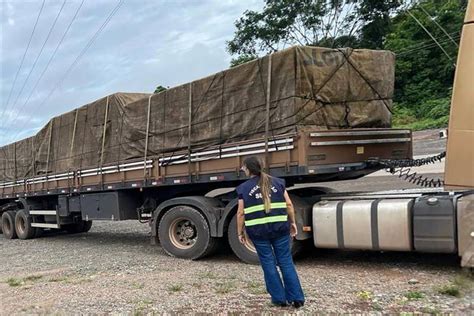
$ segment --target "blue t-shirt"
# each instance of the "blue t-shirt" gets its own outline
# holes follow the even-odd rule
[[[285,181],[279,178],[271,177],[271,188],[270,193],[271,207],[271,211],[266,213],[261,207],[264,203],[260,189],[259,184],[260,177],[253,177],[248,180],[237,187],[236,189],[239,199],[244,200],[244,208],[247,210],[253,207],[255,210],[262,209],[258,211],[246,212],[245,216],[246,228],[246,232],[251,239],[268,239],[277,238],[289,234],[290,227],[288,219],[284,221],[271,222],[250,226],[246,223],[271,216],[276,219],[288,215],[284,195],[285,189]]]

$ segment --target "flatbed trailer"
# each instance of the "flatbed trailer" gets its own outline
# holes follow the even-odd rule
[[[75,233],[89,230],[93,220],[136,220],[149,221],[154,244],[160,242],[169,254],[180,257],[196,259],[209,254],[221,237],[228,237],[237,255],[247,262],[255,262],[256,257],[251,245],[243,249],[235,245],[236,232],[233,223],[237,205],[234,191],[212,198],[205,195],[215,189],[232,188],[247,179],[240,170],[244,157],[251,155],[265,156],[270,174],[286,179],[288,186],[298,183],[303,183],[355,179],[380,169],[381,165],[370,161],[380,159],[409,159],[412,155],[412,139],[410,130],[382,129],[354,129],[350,130],[307,130],[293,134],[279,135],[268,139],[262,138],[206,148],[197,149],[137,160],[118,165],[105,165],[101,168],[91,168],[0,183],[0,210],[4,237],[27,239],[39,236],[44,229],[60,229]],[[305,188],[293,192],[312,195],[326,193],[324,189]],[[302,212],[306,212],[309,206],[301,201],[298,205]]]
[[[237,200],[235,190],[229,189],[211,197],[209,193],[215,189],[232,188],[246,179],[240,171],[242,159],[250,155],[260,155],[265,158],[267,169],[272,175],[284,178],[295,206],[298,233],[292,243],[292,250],[295,254],[308,241],[317,248],[358,249],[381,251],[407,251],[451,253],[461,256],[461,266],[474,268],[474,145],[474,126],[472,116],[474,93],[470,84],[474,65],[472,54],[474,50],[474,7],[471,0],[468,5],[459,52],[449,124],[446,169],[445,188],[391,192],[359,193],[355,192],[335,193],[324,187],[290,187],[295,184],[340,180],[356,179],[387,166],[409,165],[412,155],[410,131],[390,129],[308,130],[286,135],[270,136],[267,127],[264,138],[207,148],[196,149],[148,157],[145,149],[145,157],[118,165],[104,165],[99,168],[77,170],[0,183],[0,209],[4,237],[27,239],[40,236],[43,229],[62,229],[72,233],[86,232],[91,228],[92,220],[125,220],[132,219],[149,222],[152,243],[159,243],[168,254],[181,258],[198,259],[212,253],[222,239],[226,238],[235,254],[245,262],[255,263],[259,260],[251,243],[242,244],[238,241],[236,220]]]

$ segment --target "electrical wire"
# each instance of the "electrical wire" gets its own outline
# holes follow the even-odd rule
[[[65,79],[89,49],[100,34],[110,21],[121,6],[125,0],[120,0],[118,4],[116,5],[107,18],[99,28],[94,34],[89,41],[66,71],[59,81],[57,85],[53,88],[45,99],[40,103],[39,108],[41,108],[45,103],[57,89],[63,83]]]
[[[28,81],[36,66],[38,61],[42,54],[47,42],[48,41],[57,22],[61,14],[66,3],[66,0],[64,0],[62,5],[59,10],[53,23],[50,28],[48,33],[36,58],[35,59],[33,64],[16,98],[11,109],[11,111],[15,111],[14,110],[19,98],[21,95]],[[3,123],[7,120],[4,120],[0,121],[0,128],[4,127]]]
[[[15,118],[10,122],[14,123],[18,119],[19,115],[23,110],[30,100],[34,92],[44,75],[47,71],[49,67],[65,38],[77,16],[84,3],[84,0],[82,1],[76,10],[66,29],[54,50],[42,72],[35,83],[30,93],[27,98],[23,104],[17,112]],[[9,139],[15,139],[21,132],[21,130],[12,137]]]
[[[26,56],[30,46],[37,26],[45,4],[45,0],[43,0],[40,10],[37,17],[32,31],[26,48],[21,60],[20,65],[15,75],[14,80],[9,93],[7,100],[0,116],[2,118],[3,118],[11,98],[12,93],[22,67]]]
[[[106,19],[103,23],[90,39],[84,48],[80,52],[72,63],[55,86],[43,100],[35,109],[44,109],[43,106],[46,102],[62,84],[67,77],[92,45],[97,38],[105,28],[124,2],[124,0],[120,0],[118,3],[110,13]],[[23,126],[23,129],[26,125],[26,122]],[[33,118],[33,112],[31,116]],[[14,137],[18,136],[18,134]]]

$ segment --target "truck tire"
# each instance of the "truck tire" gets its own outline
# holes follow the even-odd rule
[[[255,249],[249,238],[247,238],[247,242],[245,245],[241,244],[238,238],[237,225],[237,215],[234,215],[229,225],[228,232],[228,241],[231,248],[236,256],[241,260],[246,263],[251,264],[259,264],[259,259]]]
[[[92,221],[83,221],[82,233],[83,231],[84,233],[90,231],[90,230],[92,226]]]
[[[235,255],[244,262],[250,264],[259,264],[259,259],[255,249],[253,245],[249,239],[245,245],[241,244],[238,238],[237,225],[237,215],[234,215],[229,225],[228,232],[228,240],[231,247]],[[297,256],[304,248],[303,242],[292,238],[291,237],[290,242],[291,252],[293,257]]]
[[[210,236],[210,231],[208,223],[202,214],[197,210],[189,206],[175,206],[165,213],[159,224],[158,232],[160,243],[165,252],[171,256],[187,259],[195,260],[209,255],[216,247],[217,239]]]
[[[24,210],[20,210],[16,213],[15,220],[15,230],[18,237],[20,239],[24,240],[33,238],[36,234],[36,228],[35,228],[31,226],[32,221],[32,217]]]
[[[73,224],[65,225],[64,228],[65,231],[70,234],[75,234],[87,232],[91,229],[92,223],[92,221],[85,221],[83,220]]]
[[[6,239],[16,239],[17,235],[15,229],[15,212],[13,211],[7,211],[2,214],[1,221],[1,223],[3,234]]]

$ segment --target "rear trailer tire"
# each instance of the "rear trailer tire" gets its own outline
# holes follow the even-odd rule
[[[31,222],[32,224],[32,217],[25,210],[21,210],[16,213],[15,220],[15,230],[18,237],[20,239],[24,240],[34,238],[36,234],[36,228],[32,227]]]
[[[167,211],[159,223],[158,232],[160,243],[165,252],[171,256],[180,258],[196,260],[211,254],[216,249],[217,239],[210,236],[210,230],[207,221],[199,211],[189,206],[176,206]]]
[[[237,215],[234,215],[229,225],[228,232],[228,240],[231,247],[235,255],[244,262],[250,264],[259,264],[259,259],[253,244],[247,236],[247,241],[245,245],[240,243],[238,238],[237,225]],[[301,251],[304,247],[304,242],[291,238],[290,239],[290,243],[291,253],[293,257],[296,257]]]
[[[15,229],[15,212],[11,211],[7,211],[2,214],[1,221],[1,223],[3,234],[6,239],[16,239],[17,235]]]

